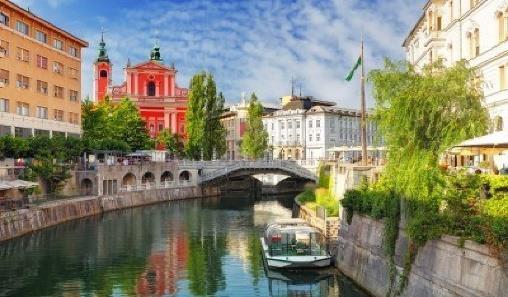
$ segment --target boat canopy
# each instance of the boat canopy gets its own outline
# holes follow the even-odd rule
[[[292,224],[286,225],[277,223],[267,226],[265,233],[265,241],[268,246],[270,255],[273,256],[321,256],[326,254],[324,239],[319,230],[301,222],[292,221]]]

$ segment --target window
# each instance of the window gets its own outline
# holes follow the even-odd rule
[[[2,84],[7,85],[9,84],[9,71],[2,69],[0,69],[0,83],[4,83]]]
[[[292,129],[292,121],[290,120],[288,120],[287,127],[288,125],[288,129]]]
[[[25,49],[18,47],[17,48],[17,59],[21,61],[28,62],[29,62],[29,51]]]
[[[70,112],[69,115],[69,122],[73,124],[79,124],[79,115],[76,113]]]
[[[73,79],[79,79],[79,73],[77,69],[69,67],[69,76]]]
[[[501,42],[505,41],[508,37],[507,31],[508,29],[508,15],[507,15],[504,13],[499,12],[497,15],[498,27],[498,41]]]
[[[41,41],[39,42],[47,43],[47,34],[41,31],[37,30],[36,31],[36,40]]]
[[[7,57],[9,56],[9,42],[8,42],[4,40],[0,40],[0,57],[4,56]]]
[[[479,30],[480,29],[476,28],[473,35],[474,37],[474,49],[475,57],[479,56],[480,52],[480,35]]]
[[[29,104],[24,102],[18,102],[17,104],[16,113],[19,115],[25,116],[29,116]]]
[[[5,14],[1,12],[0,13],[0,24],[2,24],[6,26],[9,26],[9,17]]]
[[[316,120],[316,128],[320,128],[320,120]]]
[[[37,56],[37,67],[44,69],[47,69],[48,65],[48,59],[45,57],[38,55]]]
[[[61,75],[63,74],[64,67],[62,63],[58,62],[54,61],[56,62],[53,62],[53,72],[57,73]]]
[[[55,39],[54,38],[53,47],[60,50],[63,50],[63,42],[61,40]]]
[[[316,141],[319,142],[320,140],[320,134],[317,134],[316,137]]]
[[[4,98],[0,98],[0,112],[9,112],[9,100]]]
[[[53,119],[57,121],[63,121],[64,119],[64,112],[63,110],[59,110],[55,109],[54,112],[54,117]]]
[[[29,35],[29,28],[27,24],[23,22],[18,20],[16,23],[16,29],[17,31],[26,35]]]
[[[280,122],[280,127],[281,129],[285,129],[285,125],[283,121]]]
[[[300,129],[300,125],[301,125],[300,121],[296,121],[296,128],[299,129]]]
[[[47,107],[39,106],[37,106],[36,111],[36,117],[39,118],[44,119],[48,119],[48,111]]]
[[[437,18],[437,30],[440,31],[441,31],[442,27],[442,17],[440,16],[438,17]]]
[[[73,47],[69,47],[69,54],[74,57],[78,57],[79,56],[77,48]]]
[[[449,10],[450,22],[454,20],[454,9],[453,0],[450,0],[449,5]]]
[[[156,94],[156,87],[155,82],[151,81],[149,83],[148,81],[147,90],[147,96],[155,96]]]
[[[314,127],[313,126],[312,120],[309,120],[309,126],[308,124],[309,128],[310,128]]]
[[[54,86],[54,97],[55,97],[63,99],[64,95],[64,88],[59,86]]]
[[[48,83],[43,81],[38,80],[37,83],[37,91],[42,94],[47,95],[48,93]]]
[[[312,142],[313,141],[313,137],[312,134],[309,134],[309,142]]]
[[[29,78],[25,76],[19,74],[17,75],[16,86],[19,88],[25,89],[29,89]]]
[[[78,92],[74,90],[69,90],[69,99],[70,101],[74,101],[74,102],[78,101]]]
[[[103,78],[107,78],[108,76],[107,71],[105,70],[101,70],[100,73],[100,77]]]
[[[274,130],[274,123],[272,121],[271,126],[271,130]]]
[[[503,65],[501,66],[499,66],[499,80],[500,90],[502,90],[506,89],[506,83],[505,70],[505,66]]]

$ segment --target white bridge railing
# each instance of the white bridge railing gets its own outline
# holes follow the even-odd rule
[[[159,189],[174,188],[187,187],[192,186],[192,182],[189,180],[183,180],[179,181],[166,181],[158,183],[152,182],[133,185],[129,185],[121,186],[118,191],[119,192],[129,192],[146,190],[153,189]]]
[[[201,183],[216,179],[222,176],[225,176],[233,172],[240,170],[265,170],[270,169],[277,170],[281,170],[300,177],[312,180],[316,180],[316,175],[301,166],[293,161],[283,160],[266,160],[244,161],[237,161],[224,161],[224,167],[203,175],[199,178]],[[214,165],[218,163],[216,160]]]

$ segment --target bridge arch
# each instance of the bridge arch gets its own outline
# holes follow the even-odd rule
[[[127,174],[126,173],[122,179],[122,186],[127,186],[127,185],[131,186],[136,185],[136,177],[133,173],[129,172]]]
[[[148,171],[144,173],[142,177],[142,184],[150,183],[154,183],[155,181],[155,177],[153,173],[149,171]]]
[[[191,175],[190,171],[186,170],[184,170],[180,172],[179,176],[179,180],[182,181],[190,181],[192,175]]]
[[[160,181],[162,182],[166,182],[173,181],[174,179],[173,175],[171,171],[164,171],[162,175],[161,176]]]

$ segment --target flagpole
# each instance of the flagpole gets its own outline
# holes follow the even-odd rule
[[[365,63],[364,56],[364,46],[363,33],[362,31],[361,48],[361,135],[362,157],[362,166],[367,166],[367,151],[366,118],[366,113],[365,92],[365,71],[364,67]]]

